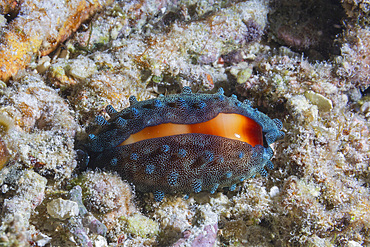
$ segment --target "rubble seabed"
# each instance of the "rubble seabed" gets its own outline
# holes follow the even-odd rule
[[[52,46],[55,51],[39,58],[37,49],[46,45],[48,35],[40,35],[34,50],[26,52],[33,55],[25,65],[26,69],[13,73],[13,79],[0,81],[0,132],[1,136],[0,165],[0,202],[1,208],[0,245],[11,246],[47,245],[92,246],[287,246],[370,246],[370,202],[369,133],[370,101],[365,89],[369,86],[369,33],[366,19],[367,5],[361,1],[344,1],[340,6],[347,24],[337,38],[339,54],[319,62],[310,60],[310,56],[320,57],[314,47],[308,47],[313,42],[320,43],[319,37],[311,38],[309,33],[302,37],[304,46],[295,43],[294,33],[285,26],[283,35],[276,39],[267,27],[270,15],[274,14],[274,7],[267,0],[238,2],[179,1],[174,4],[166,1],[110,2],[106,9],[93,17],[90,24],[79,29],[66,42],[63,49]],[[162,94],[177,93],[184,86],[190,86],[193,91],[203,91],[222,86],[227,94],[235,93],[240,100],[249,99],[252,105],[272,118],[279,118],[283,123],[284,139],[275,145],[274,168],[267,177],[255,177],[238,184],[234,191],[190,194],[188,200],[179,195],[166,195],[162,202],[155,202],[153,194],[136,192],[135,187],[125,182],[116,174],[99,170],[76,172],[78,154],[74,149],[75,139],[85,139],[87,126],[92,129],[95,116],[109,117],[103,108],[109,104],[118,110],[128,106],[128,96],[133,95],[140,101]],[[0,6],[0,34],[4,40],[17,32],[25,35],[23,43],[33,43],[30,32],[9,27],[4,15],[18,12],[8,6]],[[0,48],[15,56],[9,59],[12,64],[20,58],[6,41]],[[19,6],[22,19],[26,18],[33,1],[26,1]],[[284,41],[290,41],[291,49],[282,46]],[[42,9],[42,1],[35,1],[36,7]],[[295,53],[303,49],[309,49],[308,53]],[[52,6],[53,1],[47,1],[46,9]],[[46,22],[42,17],[33,22]]]

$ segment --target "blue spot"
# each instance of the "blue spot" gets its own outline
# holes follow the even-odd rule
[[[258,172],[259,172],[261,176],[266,177],[268,174],[266,170],[262,168],[262,169],[259,170]]]
[[[265,137],[266,141],[268,144],[269,145],[275,141],[277,137],[276,132],[271,131],[271,132],[265,134]]]
[[[273,121],[275,124],[278,130],[279,129],[280,130],[283,126],[281,121],[278,119],[273,119]]]
[[[224,94],[224,91],[222,87],[220,87],[217,92],[219,94]]]
[[[93,134],[89,134],[88,136],[91,142],[92,141],[96,139],[96,136]]]
[[[178,173],[174,171],[175,172],[171,172],[168,176],[168,184],[171,186],[175,186],[177,184],[177,180],[179,175]]]
[[[178,153],[178,157],[183,158],[185,157],[187,153],[186,150],[182,149],[179,149]]]
[[[152,174],[153,173],[155,169],[155,165],[151,164],[147,165],[146,166],[145,172],[148,174]]]
[[[191,94],[192,92],[191,88],[187,86],[184,86],[182,89],[182,93],[185,94]]]
[[[229,191],[234,191],[236,188],[236,184],[234,184],[229,187]]]
[[[134,118],[138,118],[140,115],[140,111],[137,109],[132,107],[131,110],[131,117]]]
[[[115,120],[115,124],[120,128],[124,128],[126,126],[127,122],[128,121],[120,117],[119,117]]]
[[[226,178],[231,178],[232,176],[232,172],[230,171],[226,173]]]
[[[153,192],[155,201],[159,202],[163,200],[164,196],[164,192],[162,191],[157,190],[156,192],[155,190],[154,194]]]
[[[237,100],[237,96],[233,94],[231,96],[232,99]]]
[[[112,167],[113,166],[116,166],[118,161],[118,159],[116,158],[112,158],[110,163]]]
[[[162,106],[162,102],[160,100],[156,99],[153,101],[153,107],[158,108]]]
[[[164,152],[168,152],[170,149],[169,145],[164,145],[161,147],[161,151]]]
[[[107,113],[111,116],[112,114],[116,114],[117,112],[113,107],[112,105],[107,105],[105,109]]]
[[[138,102],[135,96],[130,96],[129,99],[130,106],[131,106]]]
[[[242,159],[244,156],[244,152],[239,152],[238,157],[240,159]]]
[[[239,107],[241,106],[241,103],[242,102],[239,101],[235,102],[235,104],[238,108]]]
[[[273,169],[274,167],[273,163],[269,160],[268,160],[266,164],[266,167],[269,169]]]
[[[202,189],[202,181],[198,180],[194,180],[196,181],[193,181],[192,186],[192,188],[195,193],[199,193]]]
[[[184,99],[179,97],[176,101],[176,107],[181,108],[185,108],[187,105],[186,99],[185,101]]]
[[[277,140],[283,139],[285,135],[285,133],[281,131],[279,131],[277,136],[276,139]]]
[[[267,159],[271,159],[273,155],[273,151],[270,147],[266,147],[268,148],[265,148],[265,157],[267,157]]]
[[[225,99],[224,95],[218,95],[218,98],[217,96],[218,100],[223,101],[224,101],[224,97]]]
[[[182,197],[186,200],[189,199],[189,195],[187,194],[186,194]]]
[[[98,125],[103,126],[108,124],[108,122],[101,116],[96,116],[95,121]]]
[[[240,182],[242,182],[246,179],[243,177],[242,177],[240,178]]]
[[[208,151],[205,151],[204,155],[204,159],[208,162],[212,162],[214,159],[214,154],[211,152],[207,150]]]
[[[211,194],[214,194],[217,190],[219,186],[218,182],[217,184],[216,182],[212,187],[210,191]]]
[[[242,102],[245,104],[249,106],[251,106],[251,101],[250,101],[247,99],[246,99]]]
[[[255,158],[261,158],[264,151],[264,147],[258,144],[253,148],[253,150],[252,157]]]
[[[138,155],[136,153],[132,153],[130,156],[130,159],[134,161],[138,160]]]
[[[207,106],[205,102],[197,102],[195,105],[196,108],[201,109],[205,108]]]

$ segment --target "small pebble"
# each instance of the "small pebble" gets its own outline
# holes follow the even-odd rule
[[[351,240],[352,241],[348,241],[348,245],[346,246],[351,247],[359,247],[363,246],[355,241]]]
[[[359,247],[363,246],[359,243],[355,241],[351,240],[352,241],[348,241],[348,245],[346,246],[351,247]]]
[[[60,198],[56,199],[55,199],[47,204],[47,211],[51,217],[63,220],[67,219],[73,216],[77,216],[79,214],[79,210],[78,205],[76,202],[68,200],[64,200]]]
[[[99,235],[94,242],[94,246],[97,247],[107,247],[108,245],[106,238],[103,238],[105,237]]]
[[[41,233],[38,233],[33,236],[33,240],[37,245],[41,247],[46,245],[49,244],[52,239],[51,237],[47,236],[47,235],[40,232]]]
[[[85,79],[90,76],[97,72],[97,68],[93,60],[83,57],[77,57],[79,58],[70,61],[69,68],[69,75],[73,76],[74,78],[81,79]]]
[[[269,195],[270,193],[270,197],[274,197],[279,194],[279,188],[277,186],[273,186],[270,190]]]
[[[41,60],[39,60],[36,68],[37,72],[41,74],[45,72],[50,66],[51,64],[50,62],[51,60],[49,56],[45,56],[41,58],[39,59]]]
[[[321,111],[327,112],[331,110],[333,108],[332,101],[324,96],[320,94],[310,91],[306,91],[304,94],[305,96],[312,104],[317,105],[318,109]]]
[[[151,237],[157,235],[159,231],[159,226],[157,222],[147,217],[137,213],[136,213],[131,216],[130,216],[126,219],[127,225],[127,230],[128,232],[137,236],[144,237]]]

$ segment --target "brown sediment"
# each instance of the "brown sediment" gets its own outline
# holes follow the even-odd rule
[[[14,0],[5,0],[0,2],[0,14],[4,15],[8,15],[11,17],[15,16],[18,12],[23,1],[21,0],[16,1]]]
[[[0,136],[0,170],[6,165],[9,160],[10,156],[9,151],[7,149],[6,145]]]

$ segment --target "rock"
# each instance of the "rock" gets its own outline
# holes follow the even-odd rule
[[[253,66],[245,62],[242,62],[230,68],[230,73],[236,77],[238,83],[240,84],[244,83],[251,77],[253,72]]]
[[[47,235],[40,232],[40,233],[37,234],[33,236],[33,239],[32,239],[37,245],[38,246],[42,247],[43,246],[47,245],[52,239],[51,237],[47,236]]]
[[[95,247],[107,247],[108,245],[107,240],[103,237],[99,235],[99,237],[98,235],[94,242]]]
[[[332,101],[324,96],[320,94],[316,93],[312,91],[306,91],[304,94],[305,96],[310,102],[318,107],[319,111],[323,111],[327,112],[331,110],[333,108]]]
[[[55,199],[47,204],[47,211],[51,217],[63,220],[67,219],[73,216],[75,216],[79,214],[79,210],[78,205],[76,202],[68,200],[64,200],[60,198],[56,199]]]
[[[151,219],[138,213],[134,213],[131,217],[130,215],[126,220],[127,224],[127,231],[137,236],[146,237],[154,236],[158,234],[159,230],[159,224]]]
[[[97,68],[93,60],[90,59],[85,57],[79,57],[76,59],[72,60],[70,64],[69,65],[69,69],[68,73],[75,78],[80,79],[85,79],[90,76],[97,72]]]
[[[346,246],[351,247],[361,247],[362,245],[355,241],[351,240],[352,241],[348,241],[348,245]]]

